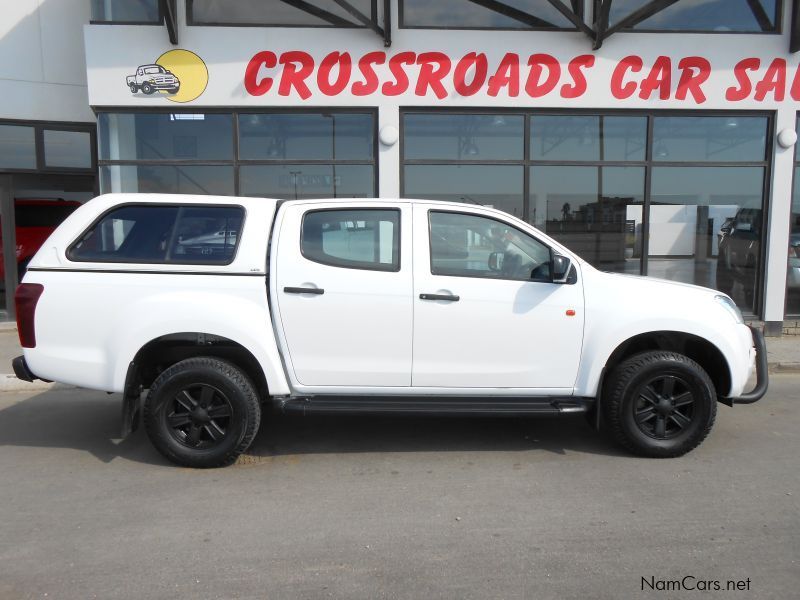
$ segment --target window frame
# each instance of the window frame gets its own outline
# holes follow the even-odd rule
[[[571,27],[497,27],[475,26],[407,25],[405,22],[405,12],[404,8],[405,0],[397,0],[398,10],[398,29],[437,30],[444,30],[489,31],[542,31],[551,32],[555,31],[570,32],[579,32],[582,30],[573,24]],[[579,5],[579,17],[584,24],[586,14],[585,3],[582,1]]]
[[[186,0],[186,25],[192,27],[236,27],[295,28],[330,29],[357,30],[370,28],[364,24],[354,24],[346,27],[332,24],[328,25],[320,24],[288,24],[255,22],[247,23],[225,22],[216,22],[210,23],[197,21],[194,17],[194,0]]]
[[[643,28],[639,29],[627,28],[616,30],[613,34],[624,33],[671,34],[679,33],[680,34],[745,35],[782,35],[783,31],[784,17],[784,4],[783,0],[776,0],[777,10],[775,29],[771,31],[730,31],[708,30],[676,29],[651,29]],[[593,0],[591,8],[591,12],[593,17],[593,23],[599,17],[598,4],[597,0]],[[609,28],[615,26],[609,22]]]
[[[27,121],[7,119],[0,119],[0,125],[28,127],[34,129],[35,168],[13,168],[0,166],[0,173],[41,174],[61,174],[88,175],[97,176],[98,170],[97,127],[96,123],[49,121],[36,120],[32,121]],[[90,153],[90,167],[66,167],[48,166],[45,161],[44,130],[89,133]]]
[[[232,119],[232,135],[233,153],[231,159],[218,160],[204,159],[139,159],[131,160],[101,159],[97,158],[95,171],[99,172],[103,167],[118,166],[167,166],[171,167],[192,166],[227,166],[233,168],[233,196],[242,196],[240,182],[240,167],[245,166],[295,164],[306,165],[363,165],[372,167],[372,197],[377,197],[379,188],[379,156],[378,111],[377,107],[269,107],[208,108],[200,107],[177,109],[149,107],[138,108],[128,107],[106,107],[96,110],[96,114],[158,114],[162,115],[179,114],[223,114],[230,115]],[[372,159],[357,160],[343,159],[332,160],[322,159],[241,159],[239,145],[240,141],[239,116],[245,114],[289,114],[296,115],[321,113],[340,114],[364,114],[372,117]],[[99,132],[96,128],[96,136],[92,148],[96,158]],[[102,190],[104,194],[111,190]]]
[[[247,217],[247,211],[244,205],[238,204],[202,203],[148,202],[126,202],[115,205],[104,211],[97,217],[68,245],[65,251],[65,258],[69,261],[75,263],[115,264],[138,265],[142,264],[151,265],[197,266],[205,267],[210,266],[228,266],[236,260]],[[77,258],[73,254],[76,246],[80,243],[82,239],[97,227],[113,212],[129,207],[147,208],[151,207],[174,208],[178,211],[171,229],[171,239],[183,208],[237,208],[241,211],[242,217],[240,231],[236,237],[236,241],[230,259],[225,262],[181,262],[173,260],[142,260],[132,261],[128,260],[92,259]],[[167,249],[165,256],[169,253]]]
[[[556,251],[552,246],[536,236],[528,232],[524,231],[514,224],[509,223],[494,215],[487,215],[458,210],[436,209],[432,208],[428,210],[428,233],[429,263],[430,275],[440,277],[461,277],[475,279],[484,279],[494,281],[513,281],[523,283],[553,283],[552,280],[534,279],[530,278],[526,279],[503,277],[488,277],[484,275],[476,274],[450,274],[438,273],[434,272],[433,255],[432,230],[433,226],[431,218],[434,213],[449,214],[454,214],[477,218],[482,218],[499,223],[533,239],[547,249],[549,253],[549,263],[552,269],[553,258]]]
[[[100,20],[90,19],[89,23],[92,25],[114,25],[161,26],[164,22],[164,8],[161,0],[157,0],[158,10],[158,21],[132,21],[110,20]]]
[[[306,210],[303,214],[301,220],[299,246],[301,255],[307,260],[314,263],[337,268],[383,272],[400,272],[402,267],[402,240],[401,236],[402,218],[402,207],[360,207],[354,206],[345,208],[319,208]],[[305,222],[307,216],[314,213],[349,212],[355,211],[389,212],[397,214],[397,221],[393,237],[392,247],[394,260],[390,263],[373,263],[343,259],[337,259],[333,257],[331,261],[325,261],[307,254],[304,246]]]

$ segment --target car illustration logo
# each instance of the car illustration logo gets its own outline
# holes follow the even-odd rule
[[[138,65],[133,74],[126,77],[126,84],[132,94],[142,93],[146,96],[163,97],[171,101],[181,103],[189,102],[196,99],[204,92],[208,82],[208,70],[202,59],[196,54],[190,51],[182,49],[166,51],[154,63]]]

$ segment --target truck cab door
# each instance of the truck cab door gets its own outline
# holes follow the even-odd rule
[[[544,241],[489,211],[464,213],[434,205],[415,204],[414,209],[414,326],[412,387],[481,388],[513,388],[521,391],[536,389],[538,394],[571,394],[575,384],[582,348],[584,316],[583,289],[578,265],[565,283],[553,283],[550,274],[552,250]]]
[[[288,367],[297,387],[342,386],[411,386],[411,344],[413,329],[411,231],[411,207],[406,203],[368,202],[347,204],[327,202],[289,203],[280,208],[273,247],[272,300],[277,306],[279,335]]]

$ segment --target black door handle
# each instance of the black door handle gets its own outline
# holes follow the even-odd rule
[[[286,293],[297,294],[310,294],[319,295],[324,294],[324,289],[318,288],[289,287],[284,287],[283,291]]]
[[[420,294],[419,298],[423,300],[430,300],[451,301],[459,301],[460,299],[459,295],[444,294],[428,294],[424,293]]]

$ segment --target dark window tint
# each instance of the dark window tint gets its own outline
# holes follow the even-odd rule
[[[92,10],[92,20],[104,22],[132,22],[155,23],[160,22],[159,5],[159,0],[92,0],[91,6]]]
[[[509,29],[554,28],[575,29],[574,25],[547,0],[506,0],[502,2],[490,2],[467,0],[400,0],[403,27],[438,28],[488,28]],[[582,11],[582,3],[558,0],[566,9]]]
[[[719,32],[749,32],[776,31],[780,7],[778,0],[685,0],[671,4],[636,24],[631,28],[639,30],[710,31]],[[649,0],[614,0],[611,4],[609,22],[612,26],[644,6],[653,3]]]
[[[33,204],[25,205],[17,204],[15,208],[15,221],[17,227],[44,227],[55,228],[73,212],[77,207],[77,205],[65,204],[40,204],[42,205]]]
[[[234,168],[230,166],[211,166],[189,165],[173,166],[163,165],[109,165],[100,168],[101,189],[132,193],[170,193],[216,195],[234,195]]]
[[[313,159],[330,160],[371,160],[373,155],[373,119],[371,114],[245,114],[239,115],[239,151],[241,159],[294,160],[309,160]]]
[[[12,125],[0,125],[0,168],[23,169],[37,169],[36,153],[35,132],[34,127]]]
[[[243,209],[236,207],[183,207],[150,205],[140,206],[123,206],[108,213],[88,231],[69,250],[69,258],[76,261],[107,262],[205,264],[226,264],[232,261],[243,217]]]
[[[189,0],[191,20],[195,23],[202,24],[268,25],[330,27],[365,27],[362,23],[342,5],[346,4],[368,18],[372,15],[372,0],[347,0],[347,3],[334,0],[297,0],[287,1],[243,0]]]
[[[547,161],[556,160],[585,160],[589,161],[608,160],[626,161],[645,160],[647,121],[646,117],[622,117],[585,115],[534,115],[531,119],[531,159]]]
[[[764,117],[728,116],[730,117],[656,117],[653,121],[653,158],[657,161],[763,161],[765,157],[768,120]]]
[[[406,165],[404,171],[405,181],[404,196],[410,198],[421,198],[435,200],[446,200],[487,206],[500,209],[520,218],[523,216],[523,189],[524,167],[515,165],[474,165],[470,164],[436,165]]]
[[[370,197],[374,196],[374,167],[370,165],[302,164],[268,164],[266,165],[242,165],[239,170],[241,195],[288,199],[345,198]]]
[[[431,211],[430,222],[431,272],[435,275],[480,277],[526,281],[549,281],[550,249],[529,235],[503,222],[490,218],[454,213]]]
[[[427,159],[440,160],[518,160],[523,158],[524,138],[524,118],[520,115],[505,115],[409,114],[404,117],[404,155],[407,160]]]
[[[181,209],[175,230],[169,256],[170,262],[187,263],[226,264],[232,261],[241,229],[243,213],[242,209],[237,207],[188,207]]]
[[[383,209],[364,209],[362,210],[343,210],[315,211],[307,213],[303,219],[301,244],[303,255],[310,260],[338,267],[391,271],[397,271],[400,267],[399,230],[399,211]]]
[[[148,114],[101,113],[98,118],[98,127],[100,158],[104,160],[231,160],[233,156],[233,119],[231,114],[178,113]]]

